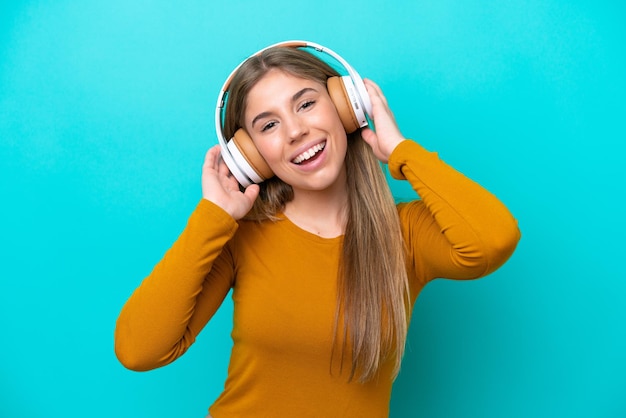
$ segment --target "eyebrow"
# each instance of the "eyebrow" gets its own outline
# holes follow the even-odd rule
[[[306,93],[310,91],[317,92],[317,90],[313,88],[309,87],[306,87],[297,92],[292,96],[291,101],[294,102],[298,100],[302,96]],[[266,117],[271,115],[273,113],[271,112],[263,112],[254,117],[250,125],[254,127],[254,125],[258,120]]]

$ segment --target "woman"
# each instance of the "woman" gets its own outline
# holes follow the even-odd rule
[[[241,189],[220,157],[220,146],[212,147],[206,155],[202,176],[202,198],[180,237],[124,306],[116,327],[116,352],[121,362],[130,369],[147,370],[168,364],[184,353],[231,289],[234,302],[233,347],[225,389],[209,410],[212,417],[387,417],[392,384],[402,360],[411,308],[422,288],[433,278],[470,279],[490,274],[508,259],[520,238],[515,219],[494,196],[438,159],[437,155],[401,135],[383,93],[373,81],[365,80],[376,131],[366,128],[348,135],[328,90],[327,81],[338,73],[312,54],[296,48],[275,47],[249,58],[237,71],[230,83],[223,133],[229,138],[241,129],[247,133],[275,177]],[[408,180],[421,199],[395,206],[379,162],[388,163],[393,177]]]

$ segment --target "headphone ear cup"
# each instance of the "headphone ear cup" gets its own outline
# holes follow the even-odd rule
[[[265,160],[261,155],[250,137],[244,129],[238,129],[233,136],[232,140],[235,145],[250,167],[241,167],[246,173],[252,170],[260,177],[264,180],[268,179],[274,176],[274,174]]]
[[[355,132],[360,126],[354,111],[352,107],[350,99],[342,78],[338,76],[328,77],[327,84],[327,88],[332,101],[336,108],[344,128],[348,134]]]

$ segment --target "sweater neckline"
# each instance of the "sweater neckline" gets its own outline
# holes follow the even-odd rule
[[[325,244],[338,244],[343,242],[344,235],[343,234],[336,237],[329,238],[323,237],[311,232],[301,228],[289,219],[284,213],[279,213],[278,218],[280,219],[279,223],[281,224],[292,233],[297,235],[301,237],[315,242]]]

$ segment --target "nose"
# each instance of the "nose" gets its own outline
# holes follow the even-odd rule
[[[286,131],[288,138],[290,142],[295,142],[301,139],[307,134],[309,130],[308,126],[301,116],[294,114],[285,119],[283,123],[284,123],[286,127]]]

